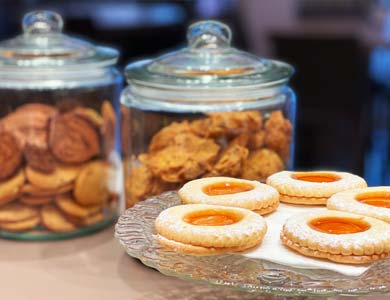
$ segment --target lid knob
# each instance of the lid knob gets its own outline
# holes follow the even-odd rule
[[[25,34],[39,34],[58,33],[62,32],[63,24],[63,20],[60,15],[54,12],[50,11],[40,10],[42,11],[35,11],[27,13],[23,18],[23,30]]]
[[[221,22],[208,20],[210,21],[203,21],[197,22],[191,25],[187,32],[187,37],[190,49],[191,48],[199,49],[204,48],[210,48],[229,47],[230,45],[232,33],[229,27]]]

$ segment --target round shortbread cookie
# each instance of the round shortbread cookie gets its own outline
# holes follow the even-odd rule
[[[380,220],[355,214],[344,212],[325,210],[323,211],[296,215],[289,218],[284,225],[281,234],[281,240],[287,246],[303,255],[326,259],[340,263],[346,263],[359,264],[368,263],[386,257],[390,255],[390,225]]]
[[[350,212],[379,219],[384,221],[390,223],[390,187],[386,186],[380,186],[378,187],[371,187],[346,191],[338,193],[329,198],[327,205],[328,209]]]
[[[38,210],[36,208],[18,203],[10,203],[0,208],[0,223],[17,222],[33,218],[37,216],[39,216]]]
[[[29,230],[35,228],[40,223],[40,219],[39,215],[28,219],[16,222],[0,223],[0,228],[7,231],[18,232]]]
[[[341,191],[359,188],[363,188],[367,186],[365,180],[359,176],[344,172],[324,171],[303,172],[282,171],[268,177],[266,183],[276,189],[280,194],[280,201],[297,204],[306,204],[310,205],[315,204],[326,204],[326,199],[336,193]]]
[[[44,189],[57,189],[66,185],[74,181],[77,177],[81,169],[81,166],[57,166],[54,172],[46,174],[46,173],[39,172],[28,166],[26,168],[26,174],[28,181],[37,187]]]
[[[65,218],[62,214],[54,205],[49,204],[44,206],[43,206],[41,210],[41,214],[42,224],[49,230],[55,232],[67,232],[75,230],[77,227],[72,223]]]
[[[19,199],[20,202],[26,205],[37,206],[48,204],[53,201],[53,197],[35,196],[21,196]]]
[[[18,173],[11,178],[4,182],[0,183],[0,205],[3,205],[12,201],[16,198],[19,193],[22,186],[25,181],[25,176],[23,170],[20,170]]]
[[[155,226],[157,233],[169,240],[175,241],[194,246],[221,248],[230,247],[243,247],[261,242],[266,232],[267,228],[265,220],[259,215],[251,211],[244,209],[231,207],[200,204],[189,204],[169,208],[160,213],[155,222]]]
[[[102,210],[102,206],[101,205],[89,206],[83,206],[74,201],[74,199],[69,195],[58,195],[55,200],[55,202],[57,206],[61,211],[67,215],[69,215],[78,218],[86,218],[91,215],[97,213]]]
[[[264,213],[270,213],[270,208],[273,207],[275,211],[279,204],[279,194],[274,188],[256,181],[246,180],[227,177],[211,177],[189,181],[177,192],[182,202],[186,204],[205,204],[227,206],[243,208],[260,212],[265,211]]]

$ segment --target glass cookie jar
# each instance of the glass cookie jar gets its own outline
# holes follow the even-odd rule
[[[115,67],[119,53],[113,49],[96,46],[87,42],[61,34],[63,22],[58,14],[47,11],[35,11],[24,16],[23,23],[23,34],[14,38],[0,42],[0,237],[23,239],[53,239],[70,237],[94,231],[110,224],[117,214],[116,209],[122,192],[120,183],[121,169],[119,131],[119,96],[122,80],[121,76]]]
[[[188,47],[150,60],[143,60],[128,65],[125,72],[129,86],[122,92],[121,101],[122,105],[123,147],[126,197],[128,206],[161,192],[180,188],[187,181],[198,178],[212,176],[227,176],[257,180],[264,180],[270,175],[283,169],[292,167],[294,146],[294,124],[296,105],[294,92],[286,85],[294,69],[289,65],[279,61],[264,59],[236,49],[230,46],[231,32],[227,25],[214,21],[201,21],[190,26],[187,33]]]

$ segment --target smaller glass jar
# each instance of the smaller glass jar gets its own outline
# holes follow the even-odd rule
[[[118,201],[121,197],[122,193],[119,177],[121,173],[120,144],[118,131],[119,103],[119,95],[122,79],[120,74],[115,67],[119,53],[114,49],[96,46],[84,41],[61,34],[63,22],[58,14],[47,11],[35,11],[24,16],[23,23],[24,33],[12,39],[0,42],[0,236],[8,238],[37,240],[65,238],[87,233],[104,227],[111,223],[117,214]]]
[[[227,25],[214,21],[202,21],[190,26],[187,35],[188,47],[152,60],[139,61],[126,66],[126,75],[129,86],[123,91],[121,101],[122,105],[123,147],[126,197],[128,206],[164,191],[178,189],[187,181],[198,178],[212,176],[226,176],[258,180],[264,180],[270,175],[293,165],[294,136],[294,124],[296,105],[294,92],[286,85],[294,69],[288,64],[273,60],[263,59],[230,47],[231,33]]]

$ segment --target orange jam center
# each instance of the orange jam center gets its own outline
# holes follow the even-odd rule
[[[324,218],[313,219],[308,225],[315,230],[326,233],[333,234],[349,234],[361,232],[368,230],[370,227],[370,225],[364,221],[357,219],[350,218],[332,217],[322,217]]]
[[[367,193],[359,194],[356,198],[356,200],[360,201],[362,203],[370,205],[379,207],[390,208],[390,193],[380,192],[375,192],[371,193]]]
[[[234,213],[226,211],[221,212],[221,211],[208,210],[206,211],[201,211],[193,212],[188,214],[184,217],[184,221],[188,223],[193,225],[208,226],[221,226],[233,224],[239,221],[243,217],[238,213]]]
[[[308,174],[294,174],[293,177],[295,179],[303,181],[321,183],[334,182],[339,180],[341,179],[337,176],[332,174],[327,174],[317,173],[319,174],[314,173],[310,173]]]
[[[253,189],[254,189],[253,185],[245,183],[239,182],[220,182],[212,184],[211,184],[205,187],[204,186],[203,192],[210,196],[221,195],[232,194],[249,191]]]

